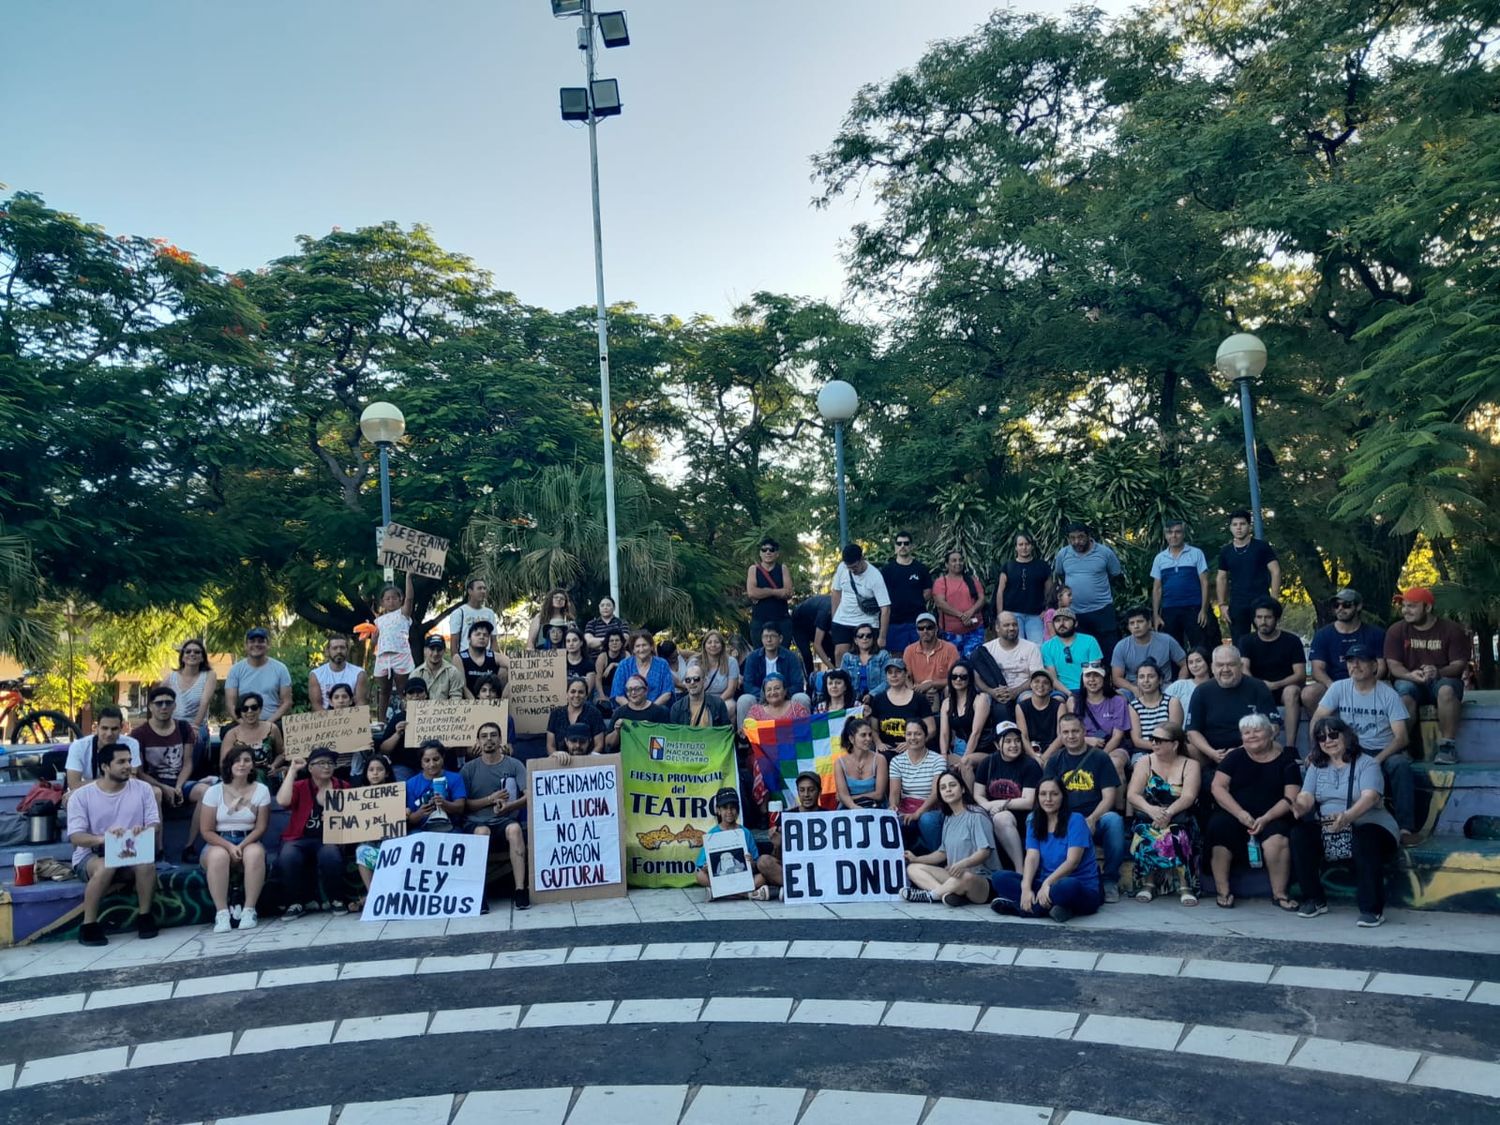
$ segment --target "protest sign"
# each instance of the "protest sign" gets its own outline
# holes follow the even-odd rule
[[[115,868],[153,864],[156,860],[157,829],[155,825],[110,829],[104,833],[104,857],[106,868]]]
[[[337,845],[376,841],[404,836],[407,828],[404,783],[394,782],[346,789],[330,789],[325,792],[326,805],[323,829],[323,842]]]
[[[625,896],[621,774],[619,754],[578,759],[565,768],[548,759],[531,760],[528,773],[531,885],[532,900],[539,903]]]
[[[482,907],[489,836],[417,833],[405,838],[383,841],[362,916],[362,921],[421,920],[478,916]]]
[[[825,904],[898,901],[901,888],[906,885],[906,869],[899,817],[889,810],[844,810],[832,812],[788,813],[781,818],[784,902]]]
[[[625,721],[620,728],[626,807],[626,874],[629,887],[684,887],[693,885],[696,860],[707,831],[716,821],[708,803],[720,787],[738,787],[733,731],[728,727],[706,728]]]
[[[315,748],[325,746],[331,748],[342,757],[372,749],[372,736],[369,712],[364,706],[287,715],[282,719],[285,750],[288,757],[305,757]]]
[[[406,704],[407,722],[404,739],[407,746],[413,747],[430,738],[440,739],[446,747],[466,747],[475,744],[477,727],[488,722],[497,723],[505,741],[508,727],[508,701],[426,700],[411,700]]]
[[[750,893],[754,888],[754,873],[745,843],[743,829],[737,829],[713,833],[707,836],[705,846],[712,898],[719,898]]]
[[[509,661],[509,676],[506,698],[511,707],[518,734],[545,733],[551,710],[564,702],[566,683],[566,654],[559,651],[511,657]]]
[[[442,578],[449,540],[397,524],[391,523],[385,527],[384,534],[378,545],[377,556],[378,565],[400,570],[415,576],[437,579]]]

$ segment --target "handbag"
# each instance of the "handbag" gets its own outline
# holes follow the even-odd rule
[[[1334,832],[1328,831],[1325,824],[1322,837],[1324,859],[1335,861],[1353,859],[1353,834],[1352,827]],[[1351,759],[1349,763],[1349,778],[1346,802],[1346,811],[1353,806],[1354,763]]]
[[[862,613],[872,616],[878,616],[881,608],[877,598],[872,595],[863,593],[860,589],[852,574],[849,574],[849,581],[856,598],[857,605]]]

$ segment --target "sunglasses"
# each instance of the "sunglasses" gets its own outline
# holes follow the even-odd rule
[[[934,631],[935,626],[931,624],[921,624],[916,627],[920,632]]]
[[[1176,741],[1175,738],[1153,734],[1146,737],[1148,741],[1154,744],[1162,744]]]
[[[1338,730],[1326,729],[1317,735],[1318,742],[1326,742],[1341,739],[1343,736],[1343,732]]]
[[[252,705],[247,704],[240,708],[243,713],[256,712],[260,711],[262,708],[260,704]]]
[[[703,678],[701,677],[689,676],[684,678],[684,684],[695,684],[703,682]]]
[[[910,546],[913,542],[909,539],[898,539],[894,542],[896,546]]]
[[[871,640],[875,639],[875,635],[872,633],[856,633],[856,639],[861,640]]]
[[[956,683],[964,683],[969,681],[970,677],[966,674],[950,676],[950,681]]]
[[[1065,648],[1065,662],[1070,665],[1074,663],[1074,657],[1071,648]]]
[[[778,549],[773,547],[760,547],[760,553],[776,553]]]

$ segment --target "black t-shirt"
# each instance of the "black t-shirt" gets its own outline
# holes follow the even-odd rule
[[[1098,748],[1090,748],[1084,754],[1076,756],[1062,749],[1048,761],[1044,776],[1059,782],[1067,799],[1069,813],[1075,812],[1087,817],[1096,809],[1102,798],[1102,791],[1107,788],[1118,788],[1121,783],[1118,772],[1108,754]]]
[[[831,595],[816,595],[800,601],[792,611],[791,617],[794,634],[798,636],[804,636],[810,641],[819,627],[826,632],[831,628]]]
[[[1017,710],[1024,713],[1028,736],[1034,748],[1039,752],[1044,751],[1056,738],[1058,721],[1061,714],[1063,701],[1054,696],[1047,696],[1044,709],[1038,710],[1036,706],[1037,700],[1036,696],[1031,696],[1017,704]]]
[[[626,705],[617,707],[613,713],[613,720],[616,725],[620,722],[626,720],[656,723],[669,723],[669,713],[667,708],[658,704],[651,703],[644,708],[637,710]]]
[[[1232,609],[1247,609],[1255,600],[1270,595],[1270,580],[1269,563],[1278,559],[1274,549],[1265,541],[1252,538],[1243,550],[1230,543],[1221,548],[1217,568],[1228,573],[1230,581],[1229,602]]]
[[[459,653],[465,676],[467,689],[470,694],[475,694],[479,684],[487,677],[497,675],[499,670],[499,662],[492,651],[486,650],[481,659],[477,661],[473,659],[469,650],[466,648]]]
[[[1242,747],[1230,752],[1218,766],[1218,770],[1228,776],[1230,794],[1251,816],[1258,817],[1271,809],[1284,795],[1285,786],[1301,786],[1301,773],[1297,757],[1290,748],[1284,748],[1277,758],[1267,763],[1256,763]]]
[[[884,750],[893,751],[905,741],[905,727],[909,719],[928,719],[932,713],[925,694],[913,692],[911,700],[904,704],[897,704],[891,700],[888,693],[881,693],[872,697],[870,709],[877,736]]]
[[[1240,639],[1238,646],[1242,656],[1248,660],[1253,676],[1264,681],[1281,680],[1291,675],[1295,664],[1305,662],[1306,658],[1303,644],[1298,636],[1283,630],[1275,640],[1267,642],[1261,639],[1258,633],[1248,634]]]
[[[1006,579],[1003,609],[1010,612],[1037,616],[1045,610],[1045,585],[1052,573],[1052,568],[1046,561],[1034,558],[1028,562],[1011,561],[1002,569]]]
[[[399,736],[401,744],[396,750],[387,752],[393,764],[408,767],[414,772],[420,772],[420,752],[416,747],[407,743],[404,730]],[[396,730],[397,724],[407,722],[407,713],[404,709],[393,714],[390,722],[382,733],[382,742],[392,732]]]
[[[880,569],[891,600],[889,621],[893,624],[912,624],[920,613],[926,611],[926,601],[922,591],[931,589],[933,581],[930,571],[924,563],[915,559],[909,564],[901,564],[893,557]]]
[[[997,749],[975,768],[974,776],[988,800],[1003,800],[1019,798],[1025,789],[1037,787],[1043,778],[1042,766],[1028,754],[1023,753],[1016,759],[1007,761]]]
[[[557,745],[560,749],[565,741],[564,733],[570,722],[566,705],[562,705],[551,709],[546,730],[554,736]],[[577,721],[588,727],[590,738],[605,731],[605,722],[601,713],[591,703],[585,703]]]
[[[1245,675],[1234,688],[1226,689],[1213,680],[1197,685],[1191,697],[1187,729],[1201,733],[1213,749],[1223,750],[1240,746],[1239,719],[1251,714],[1271,715],[1275,710],[1275,703],[1264,681]]]
[[[576,663],[569,660],[565,657],[565,673],[567,681],[576,680],[582,680],[586,681],[588,676],[594,674],[596,670],[595,659],[585,654],[581,654],[579,659]]]

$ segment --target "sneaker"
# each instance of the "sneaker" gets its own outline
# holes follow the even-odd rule
[[[1105,883],[1103,890],[1103,901],[1107,904],[1114,904],[1120,902],[1120,891],[1117,883]]]
[[[517,888],[514,895],[513,904],[515,910],[525,910],[530,908],[530,904],[529,891],[525,888]]]
[[[231,912],[227,909],[216,911],[212,933],[219,934],[231,932]]]
[[[964,895],[954,892],[948,892],[943,895],[941,900],[944,905],[950,907],[959,907],[968,905],[970,900]]]
[[[136,926],[138,937],[143,940],[154,938],[159,935],[159,927],[151,913],[138,914]]]
[[[481,901],[481,906],[480,915],[488,915],[491,909],[490,904],[487,898],[483,898]]]
[[[1437,742],[1432,760],[1434,764],[1447,765],[1457,764],[1458,758],[1456,747],[1456,741],[1452,739],[1442,739]]]
[[[1053,905],[1049,911],[1049,915],[1055,922],[1064,923],[1070,920],[1073,916],[1072,912],[1060,905]],[[1118,901],[1118,893],[1116,890],[1116,901]]]
[[[282,916],[284,921],[289,921],[297,918],[303,915],[304,911],[303,905],[294,903],[288,906],[285,910]]]
[[[902,900],[909,903],[934,903],[933,895],[928,891],[905,886],[901,889],[900,894]]]
[[[1385,920],[1382,913],[1361,913],[1357,920],[1356,925],[1361,928],[1374,928],[1383,924]]]
[[[101,922],[81,923],[77,940],[81,945],[93,947],[108,946],[108,939],[105,934]]]
[[[257,910],[252,907],[243,909],[238,921],[238,930],[255,929],[258,924],[258,917]]]
[[[991,910],[998,915],[1016,915],[1019,911],[1018,904],[1014,901],[1002,899],[998,897],[991,901],[990,906]]]
[[[229,908],[231,919],[237,923],[242,919],[243,908],[241,904],[232,904]]]
[[[1309,901],[1302,902],[1296,913],[1299,918],[1310,919],[1328,913],[1327,903]]]

